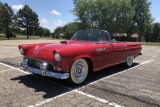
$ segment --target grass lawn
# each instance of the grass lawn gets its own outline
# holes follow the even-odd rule
[[[160,42],[141,42],[142,45],[151,46],[160,46]]]
[[[9,38],[9,40],[26,40],[27,38],[27,36],[25,35],[17,35],[19,36]],[[29,35],[29,39],[50,39],[50,40],[54,38],[48,37],[50,38],[42,37],[41,38],[38,36],[32,36],[30,37]],[[0,34],[0,40],[8,40],[4,34]]]

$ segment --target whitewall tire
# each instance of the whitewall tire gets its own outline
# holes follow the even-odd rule
[[[88,65],[86,61],[87,60],[81,59],[76,60],[73,64],[70,72],[69,83],[72,84],[80,84],[84,82],[86,80],[88,73],[89,70]]]
[[[128,67],[132,66],[133,62],[134,56],[128,56],[126,60],[126,66],[128,66]]]

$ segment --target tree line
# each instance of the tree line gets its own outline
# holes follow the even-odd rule
[[[28,5],[24,5],[24,7],[20,9],[19,10],[15,15],[11,7],[6,3],[2,4],[4,3],[0,2],[0,33],[4,33],[8,40],[11,37],[16,37],[17,34],[27,35],[27,39],[29,39],[29,36],[34,35],[45,36],[50,36],[51,34],[50,30],[46,28],[41,27],[39,24],[38,14],[31,9]]]
[[[151,3],[147,0],[73,0],[74,5],[73,14],[78,18],[75,20],[79,22],[74,22],[64,25],[66,26],[56,28],[54,32],[56,38],[60,35],[56,35],[63,32],[66,36],[68,38],[69,38],[73,35],[73,31],[76,31],[80,29],[102,29],[106,30],[110,32],[111,36],[114,36],[115,33],[122,33],[120,34],[126,33],[127,35],[127,40],[129,40],[130,39],[132,34],[140,34],[138,39],[140,42],[142,37],[145,38],[145,41],[149,41],[153,42],[160,41],[160,23],[153,23],[154,20],[150,12],[150,7]]]

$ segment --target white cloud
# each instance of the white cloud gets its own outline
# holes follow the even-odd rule
[[[64,26],[66,22],[65,21],[57,20],[53,20],[53,25],[58,27],[59,26]]]
[[[53,28],[52,26],[53,30],[53,31],[58,27],[60,27],[61,25],[61,27],[65,25],[67,23],[65,21],[59,20],[53,20],[53,26],[52,24]]]
[[[67,23],[65,21],[59,20],[53,20],[51,24],[47,19],[43,18],[44,19],[40,20],[40,26],[42,26],[42,27],[50,29],[51,32],[54,32],[55,29],[60,26],[63,26]]]
[[[49,23],[45,18],[41,20],[40,21],[40,25],[43,27],[48,27],[48,23]]]
[[[53,11],[51,13],[55,15],[62,15],[60,13],[55,10],[51,10]]]
[[[51,26],[46,27],[49,29],[50,29],[51,32],[54,32],[55,28],[53,25]]]
[[[12,5],[11,7],[16,10],[18,10],[24,7],[23,5]]]

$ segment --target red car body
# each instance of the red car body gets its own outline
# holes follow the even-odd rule
[[[24,56],[24,60],[22,63],[23,67],[31,72],[27,67],[29,67],[28,60],[28,59],[32,59],[31,69],[32,68],[35,70],[40,70],[42,71],[37,74],[43,74],[41,75],[48,76],[62,79],[66,79],[70,78],[70,80],[74,83],[79,84],[79,83],[72,80],[71,73],[70,73],[73,66],[76,61],[80,59],[84,59],[87,63],[87,66],[80,63],[78,63],[80,64],[75,66],[73,75],[75,74],[78,78],[78,73],[81,73],[83,68],[88,69],[87,74],[91,71],[95,72],[110,66],[126,62],[129,56],[133,56],[133,58],[137,57],[140,53],[142,48],[140,43],[136,42],[112,42],[109,37],[109,41],[107,40],[103,40],[99,42],[91,41],[76,40],[72,39],[70,40],[62,41],[59,43],[47,43],[29,44],[25,44],[19,45],[19,48],[21,52]],[[34,66],[36,63],[39,67],[42,62],[46,62],[48,67],[48,64],[50,64],[50,70],[44,70]],[[60,56],[60,61],[56,61],[55,58],[55,53],[58,53]],[[52,72],[56,74],[51,75],[53,76],[45,74],[44,72]],[[58,60],[59,56],[57,55],[56,55]],[[27,59],[27,62],[25,63],[25,59]],[[131,60],[131,64],[133,62],[132,58]],[[38,72],[34,72],[32,73],[36,73]],[[82,83],[85,79],[84,80],[80,83]],[[78,66],[81,65],[83,66]],[[132,65],[127,65],[130,66]],[[55,76],[58,75],[60,76]]]

